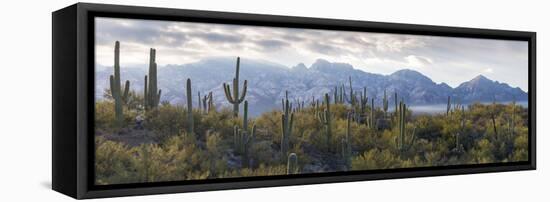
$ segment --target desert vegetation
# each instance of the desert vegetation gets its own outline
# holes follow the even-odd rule
[[[95,137],[96,157],[95,162],[96,184],[110,184],[171,181],[310,173],[384,169],[524,161],[528,160],[528,145],[527,108],[512,103],[508,104],[487,104],[475,103],[466,105],[458,104],[449,96],[445,113],[429,114],[414,114],[396,92],[386,93],[380,98],[368,97],[366,89],[353,89],[351,76],[348,83],[335,86],[331,93],[321,94],[308,100],[292,100],[292,91],[287,91],[281,99],[281,110],[273,110],[252,118],[248,116],[249,105],[246,96],[248,83],[239,79],[239,57],[236,63],[235,73],[231,83],[223,83],[224,95],[216,95],[209,91],[195,97],[192,93],[192,78],[187,79],[185,85],[186,105],[176,105],[161,101],[162,90],[158,89],[157,68],[154,49],[150,49],[149,74],[144,76],[145,85],[143,93],[131,90],[129,80],[122,86],[120,78],[119,45],[116,41],[114,72],[110,79],[110,89],[105,89],[104,98],[95,102]],[[223,96],[233,107],[218,107],[212,102],[213,96]],[[382,100],[382,106],[375,106],[375,99]]]

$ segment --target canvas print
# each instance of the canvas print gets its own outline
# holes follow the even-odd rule
[[[339,172],[385,170],[528,161],[528,42],[522,41],[397,34],[189,22],[96,17],[95,22],[95,109],[94,120],[95,158],[95,185],[104,185],[292,175]]]

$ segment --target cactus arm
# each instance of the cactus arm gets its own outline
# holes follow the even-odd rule
[[[247,93],[247,80],[245,80],[243,86],[243,91],[241,95],[241,96],[238,101],[239,103],[244,101],[245,97]]]
[[[229,103],[230,102],[232,104],[236,103],[235,102],[231,96],[231,91],[229,85],[228,85],[225,83],[223,83],[224,93]]]
[[[126,80],[124,88],[123,96],[122,97],[125,102],[128,101],[128,98],[130,86],[130,81],[128,80]]]

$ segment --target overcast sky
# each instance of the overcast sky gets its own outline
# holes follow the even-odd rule
[[[444,82],[454,87],[481,74],[493,80],[504,82],[527,91],[528,81],[528,42],[497,40],[393,34],[284,28],[180,22],[107,18],[96,18],[96,64],[106,66],[112,66],[114,55],[113,50],[115,41],[121,41],[121,67],[134,67],[148,64],[149,48],[155,48],[157,52],[157,62],[160,67],[169,64],[186,64],[210,57],[239,57],[257,60],[265,60],[291,67],[303,62],[308,67],[317,59],[321,58],[333,62],[349,63],[357,69],[372,73],[389,74],[404,68],[416,70],[431,78],[436,83]]]

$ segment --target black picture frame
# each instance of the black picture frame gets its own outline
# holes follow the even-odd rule
[[[312,184],[432,176],[527,170],[536,170],[536,32],[529,32],[436,26],[344,20],[220,12],[98,4],[78,3],[52,13],[52,114],[52,189],[77,199],[122,196],[203,191],[263,187]],[[148,19],[266,26],[373,32],[494,39],[519,40],[528,42],[529,68],[528,72],[529,160],[524,162],[496,163],[472,165],[464,165],[365,171],[357,171],[294,175],[290,176],[272,176],[168,182],[161,182],[138,184],[94,185],[94,117],[94,17],[117,17],[139,19]]]

